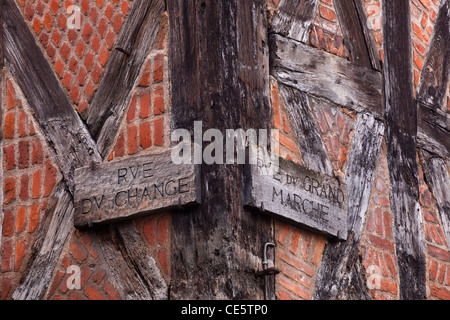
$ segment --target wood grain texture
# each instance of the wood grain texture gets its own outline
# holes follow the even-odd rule
[[[445,160],[426,151],[422,150],[423,157],[424,175],[426,181],[436,201],[445,238],[447,244],[450,243],[450,175],[446,167]]]
[[[268,47],[266,12],[266,3],[262,0],[238,1],[173,0],[167,2],[169,17],[169,42],[177,45],[169,46],[169,62],[172,92],[171,129],[193,129],[194,121],[202,120],[204,130],[215,128],[223,132],[227,129],[271,129],[271,118]],[[243,167],[236,165],[204,165],[202,167],[202,206],[182,214],[174,214],[172,222],[172,283],[170,294],[172,299],[263,299],[263,279],[255,277],[255,272],[261,269],[261,258],[264,242],[273,241],[272,219],[252,213],[242,207]]]
[[[20,285],[15,291],[12,297],[15,300],[41,300],[45,298],[45,294],[52,279],[54,268],[59,261],[60,255],[70,232],[73,228],[73,216],[74,210],[70,194],[63,183],[57,187],[54,195],[55,205],[49,205],[49,214],[46,215],[47,218],[41,223],[38,232],[38,237],[32,248],[33,256],[31,259],[31,264],[26,272]]]
[[[91,229],[88,231],[90,236],[97,242],[109,273],[115,281],[116,285],[116,289],[123,300],[166,300],[168,297],[168,285],[165,281],[154,259],[149,253],[151,249],[138,231],[133,221],[127,221],[113,225],[103,226],[96,229]]]
[[[90,107],[87,122],[89,130],[96,141],[101,155],[105,158],[114,140],[125,110],[131,98],[131,92],[137,80],[144,62],[149,53],[158,32],[161,18],[164,11],[164,0],[135,0],[117,41],[116,48],[111,55],[104,75]]]
[[[309,169],[329,175],[333,174],[331,162],[328,157],[315,121],[312,115],[312,112],[308,95],[293,88],[280,84],[279,85],[279,89],[287,110],[291,126],[295,134],[304,163]]]
[[[417,100],[418,124],[417,141],[419,147],[442,157],[450,158],[450,115],[439,108],[431,107]]]
[[[313,22],[315,17],[319,0],[281,0],[276,14],[273,19],[270,32],[278,34],[299,41],[303,43],[307,43],[309,39],[309,32],[310,26]]]
[[[428,108],[439,109],[443,108],[443,103],[446,96],[446,89],[449,81],[450,63],[450,1],[441,1],[439,10],[434,27],[432,37],[428,49],[422,71],[417,91],[416,99],[420,105],[428,106]]]
[[[333,2],[336,13],[343,35],[345,44],[349,50],[350,55],[349,60],[366,67],[381,71],[380,63],[378,57],[375,44],[370,30],[367,26],[367,20],[362,0],[334,0]]]
[[[379,72],[356,64],[336,56],[307,46],[299,42],[276,35],[270,35],[271,58],[271,74],[281,83],[307,93],[325,98],[337,104],[359,112],[368,112],[378,119],[383,120],[382,99],[382,78]]]
[[[101,158],[97,150],[97,146],[76,112],[70,103],[66,94],[55,74],[38,45],[34,36],[31,32],[14,0],[4,0],[3,5],[4,49],[5,65],[18,83],[30,106],[45,138],[50,148],[55,154],[55,159],[71,192],[73,192],[73,173],[76,168],[82,165],[88,165],[92,162],[100,162]]]
[[[317,277],[315,295],[315,299],[323,300],[334,299],[370,299],[366,283],[362,263],[362,258],[359,253],[359,246],[365,224],[367,211],[373,184],[373,178],[379,156],[384,130],[384,124],[368,114],[358,114],[356,120],[355,131],[349,156],[349,161],[345,170],[345,181],[348,187],[349,205],[347,227],[348,225],[348,241],[329,243],[325,246],[321,266]]]
[[[383,33],[385,58],[384,71],[384,76],[386,140],[387,144],[390,182],[390,205],[394,220],[395,241],[399,276],[399,293],[401,299],[426,299],[426,269],[425,248],[423,232],[422,217],[419,201],[418,170],[416,159],[417,109],[413,100],[413,86],[411,44],[411,38],[403,36],[411,33],[410,8],[409,0],[401,0],[395,1],[383,0]]]
[[[416,95],[416,102],[418,110],[418,143],[420,147],[429,151],[442,157],[450,157],[450,115],[443,110],[447,87],[449,79],[450,65],[450,3],[442,0],[435,24],[432,36],[422,71]]]

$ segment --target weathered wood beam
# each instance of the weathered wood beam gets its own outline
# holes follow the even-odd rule
[[[380,72],[361,66],[334,55],[309,47],[297,41],[273,34],[270,38],[271,60],[271,74],[281,83],[307,93],[325,98],[337,104],[359,112],[366,112],[381,120],[383,119],[382,100],[382,78]]]
[[[270,89],[269,85],[266,7],[265,0],[242,1],[238,0],[223,1],[203,0],[174,0],[167,2],[169,17],[169,40],[173,45],[169,46],[169,55],[172,95],[171,124],[173,129],[183,128],[191,131],[196,120],[203,121],[204,130],[215,128],[224,133],[226,129],[271,129]],[[171,299],[257,299],[263,297],[263,280],[255,277],[255,272],[261,268],[261,255],[265,242],[274,240],[272,223],[271,219],[252,213],[242,207],[243,166],[235,165],[202,164],[202,206],[189,211],[173,215],[172,228]]]
[[[117,41],[116,48],[111,55],[104,75],[90,107],[87,122],[89,130],[96,141],[101,155],[105,158],[114,140],[124,113],[131,97],[132,89],[135,85],[143,64],[149,53],[158,32],[161,18],[165,8],[164,0],[135,0]]]
[[[344,37],[344,41],[350,53],[350,60],[368,68],[372,68],[381,72],[381,68],[375,44],[371,32],[367,26],[367,19],[362,1],[363,0],[334,0],[333,2],[342,32]]]
[[[422,150],[424,160],[423,163],[425,180],[436,201],[441,221],[444,234],[447,244],[450,244],[450,175],[445,164],[445,160],[430,153],[424,150]]]
[[[441,1],[440,9],[438,13],[429,47],[417,90],[416,98],[416,102],[418,110],[418,141],[420,147],[438,155],[445,157],[450,157],[450,115],[442,110],[445,99],[450,70],[450,5],[449,1]]]
[[[419,147],[442,157],[450,158],[450,115],[442,110],[437,108],[432,107],[417,101],[418,119],[418,127],[417,140]]]
[[[433,109],[441,109],[446,96],[446,90],[449,78],[450,64],[450,1],[441,1],[432,36],[428,49],[417,90],[416,99],[419,104],[427,106]]]
[[[49,64],[30,30],[14,0],[4,0],[3,4],[4,52],[5,66],[11,73],[19,85],[28,102],[50,148],[55,155],[55,159],[71,192],[74,188],[73,177],[74,169],[82,165],[88,165],[92,162],[100,162],[101,158],[94,141],[76,112],[70,103],[53,70]]]
[[[373,183],[374,174],[379,156],[384,129],[384,124],[368,114],[358,114],[356,119],[355,132],[345,172],[345,181],[348,187],[349,203],[349,209],[347,218],[348,238],[346,242],[331,242],[326,245],[316,282],[315,299],[323,300],[334,299],[370,299],[364,277],[363,267],[358,255],[358,250],[364,227]]]
[[[318,5],[319,0],[281,0],[276,14],[273,19],[270,32],[279,34],[286,37],[299,41],[303,43],[307,43],[309,38],[309,29],[314,20]]]
[[[315,121],[312,115],[312,111],[310,105],[310,99],[308,95],[293,88],[292,88],[279,83],[279,89],[287,110],[291,126],[295,134],[305,166],[312,170],[330,175],[333,175],[332,165],[328,157]]]
[[[31,264],[27,270],[20,285],[13,294],[12,298],[15,300],[40,300],[45,298],[45,294],[52,279],[54,268],[58,262],[62,250],[70,232],[73,228],[73,204],[71,200],[71,195],[63,182],[57,187],[53,198],[54,204],[49,206],[45,221],[42,222],[38,230],[38,237],[33,246],[32,253]]]
[[[154,259],[149,253],[150,249],[146,243],[142,238],[133,221],[122,222],[119,227],[112,225],[89,231],[90,236],[96,241],[103,255],[105,263],[109,268],[109,273],[113,276],[116,281],[117,285],[116,289],[123,300],[164,300],[168,299],[168,286],[161,274]]]
[[[390,204],[394,219],[395,240],[399,279],[399,290],[401,299],[426,299],[426,264],[423,232],[422,217],[419,201],[418,170],[416,159],[417,111],[413,98],[413,89],[411,41],[410,0],[399,0],[395,1],[383,0],[382,5],[384,50],[385,54],[384,73],[384,81],[387,154],[389,166],[390,186]]]

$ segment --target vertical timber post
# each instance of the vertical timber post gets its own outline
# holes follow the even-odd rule
[[[383,39],[385,56],[384,71],[384,96],[386,127],[386,140],[387,144],[390,181],[390,198],[391,208],[394,218],[395,239],[399,273],[400,299],[426,299],[426,266],[422,216],[419,201],[418,166],[416,158],[417,110],[413,95],[413,83],[412,66],[410,4],[410,0],[383,0]]]
[[[226,129],[270,129],[271,120],[267,28],[265,0],[231,1],[197,0],[174,0],[167,2],[169,17],[169,56],[172,98],[171,121],[172,129],[186,129],[192,132],[195,121],[202,121],[204,132],[209,129],[218,129],[225,136]],[[271,219],[250,212],[243,207],[243,165],[208,164],[201,164],[202,184],[202,206],[185,212],[174,213],[172,231],[172,262],[170,299],[262,299],[264,282],[261,278],[256,278],[255,273],[261,266],[262,251],[265,242],[273,241],[273,223]]]

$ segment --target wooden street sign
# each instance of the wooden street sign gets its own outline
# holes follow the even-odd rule
[[[246,165],[244,205],[256,209],[260,212],[268,214],[287,222],[302,226],[325,235],[330,238],[347,239],[347,222],[348,200],[347,188],[345,184],[339,182],[336,178],[316,172],[310,170],[286,159],[279,158],[279,167],[272,168],[264,164],[259,158],[256,165]]]
[[[171,150],[160,153],[150,154],[78,169],[75,172],[75,190],[74,197],[75,215],[74,222],[76,228],[84,228],[137,217],[167,209],[179,208],[199,204],[201,200],[200,175],[199,167],[192,164],[174,164],[171,159]]]

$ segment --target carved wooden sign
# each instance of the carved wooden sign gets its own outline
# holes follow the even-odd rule
[[[181,208],[187,206],[199,204],[201,200],[200,175],[198,166],[187,164],[176,165],[171,160],[171,150],[162,153],[150,154],[78,169],[75,172],[75,189],[74,198],[75,214],[74,223],[77,228],[83,228],[133,218],[167,209]]]
[[[288,160],[279,158],[279,167],[274,169],[264,165],[262,161],[258,159],[258,165],[248,165],[246,170],[245,205],[257,209],[261,212],[274,216],[289,223],[297,224],[330,237],[336,237],[342,240],[347,240],[347,222],[348,198],[346,185],[338,182],[336,178],[315,172]]]

